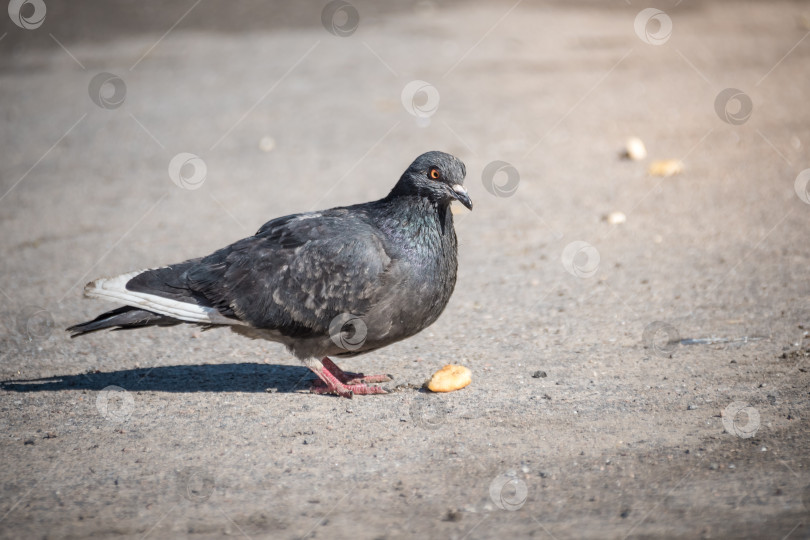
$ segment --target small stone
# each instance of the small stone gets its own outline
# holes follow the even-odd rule
[[[606,215],[603,219],[609,223],[607,224],[615,225],[625,223],[627,219],[624,213],[619,211],[615,211]]]
[[[680,174],[683,170],[683,165],[678,159],[667,159],[665,160],[659,160],[652,162],[648,168],[648,172],[651,176],[668,177]]]
[[[697,406],[693,404],[689,404],[687,407],[687,410],[696,410],[698,408]]]
[[[547,377],[547,373],[545,371],[539,370],[537,371],[535,371],[532,375],[533,378],[543,378]]]
[[[259,146],[260,150],[264,152],[270,152],[274,149],[276,145],[275,141],[272,137],[266,136],[260,139]]]
[[[625,149],[622,155],[623,158],[638,161],[645,159],[647,156],[647,150],[642,140],[637,137],[629,137],[625,143]]]

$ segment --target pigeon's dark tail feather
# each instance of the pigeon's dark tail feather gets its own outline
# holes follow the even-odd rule
[[[173,318],[130,306],[124,306],[99,315],[96,319],[69,327],[65,330],[71,333],[72,338],[100,330],[107,329],[119,330],[140,328],[148,326],[173,326],[183,322]]]

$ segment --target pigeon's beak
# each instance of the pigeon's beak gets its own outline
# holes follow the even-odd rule
[[[452,187],[454,194],[455,198],[471,211],[473,207],[473,204],[465,188],[460,184],[454,184]]]

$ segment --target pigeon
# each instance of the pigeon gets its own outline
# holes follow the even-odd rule
[[[280,342],[318,377],[312,385],[312,392],[346,397],[387,393],[374,383],[390,382],[391,376],[344,372],[329,357],[350,357],[372,351],[415,335],[436,321],[447,305],[455,286],[457,274],[457,242],[450,203],[456,200],[472,211],[472,202],[463,184],[467,169],[461,160],[444,152],[430,151],[414,159],[387,196],[377,201],[320,211],[292,214],[266,222],[255,234],[202,257],[158,268],[132,272],[89,282],[84,295],[125,304],[94,319],[65,329],[74,337],[104,329],[120,330],[187,323],[208,328],[225,327],[246,337]]]

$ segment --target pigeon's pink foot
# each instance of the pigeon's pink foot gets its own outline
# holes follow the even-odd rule
[[[326,369],[335,376],[338,380],[344,384],[381,383],[391,381],[392,377],[386,374],[368,375],[364,375],[363,373],[345,372],[330,359],[328,357],[324,357],[321,362]]]
[[[368,381],[361,374],[345,373],[332,362],[327,357],[322,360],[323,367],[319,368],[309,368],[318,376],[319,380],[314,381],[311,387],[312,393],[327,394],[335,394],[339,396],[350,398],[355,395],[387,394],[385,390],[377,386],[370,386],[363,383]],[[375,382],[384,382],[391,379],[390,377],[377,375]],[[341,375],[333,374],[333,373],[335,371]]]

